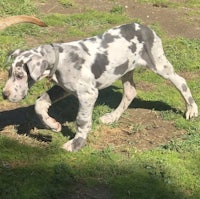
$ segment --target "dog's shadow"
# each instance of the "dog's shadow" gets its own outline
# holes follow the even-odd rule
[[[5,127],[10,125],[14,125],[18,134],[25,134],[38,140],[46,142],[51,142],[52,137],[48,135],[39,134],[41,133],[34,134],[30,132],[35,128],[40,129],[47,129],[41,122],[36,114],[34,110],[34,105],[31,106],[13,109],[13,110],[4,111],[0,112],[0,131],[2,131]],[[76,117],[78,110],[78,101],[75,97],[71,96],[59,102],[54,104],[49,110],[49,115],[53,117],[62,124],[68,121],[74,121]],[[120,88],[112,86],[100,91],[98,101],[97,99],[96,105],[103,104],[107,105],[112,109],[116,108],[119,104],[121,100],[121,93],[117,90]],[[165,103],[160,101],[146,101],[139,98],[135,98],[129,107],[130,108],[141,108],[160,111],[172,111],[179,114],[183,114],[181,112]],[[68,127],[64,125],[61,133],[65,136],[73,137],[74,135]]]

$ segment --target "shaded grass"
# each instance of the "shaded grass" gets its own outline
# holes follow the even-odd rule
[[[0,156],[2,163],[0,168],[1,178],[0,184],[1,190],[0,194],[2,198],[54,198],[61,198],[72,191],[74,184],[84,184],[84,187],[89,187],[95,184],[105,184],[110,188],[114,198],[153,198],[157,199],[161,198],[172,199],[195,198],[194,195],[198,198],[199,179],[197,175],[194,175],[194,170],[197,171],[199,166],[198,159],[193,160],[198,153],[193,153],[193,156],[190,152],[175,152],[174,149],[163,149],[155,150],[144,153],[129,152],[129,157],[114,153],[111,149],[106,149],[102,151],[96,151],[87,147],[82,151],[78,153],[67,153],[58,148],[51,149],[51,147],[44,149],[33,148],[19,144],[15,141],[11,141],[1,137],[2,152]],[[18,150],[18,154],[14,153],[14,150]],[[8,146],[12,146],[10,150]]]

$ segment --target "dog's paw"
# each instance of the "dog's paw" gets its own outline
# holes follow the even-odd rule
[[[185,116],[187,120],[192,119],[190,118],[198,117],[198,108],[196,104],[195,104],[191,106],[186,107],[188,108],[187,109]]]
[[[100,117],[100,121],[105,124],[112,124],[114,122],[118,120],[118,118],[114,117],[112,113],[106,113],[106,114]]]
[[[49,117],[46,119],[45,119],[44,123],[51,129],[56,132],[60,132],[62,128],[62,125],[53,118]]]
[[[75,138],[71,140],[64,144],[62,148],[66,150],[67,151],[71,152],[75,152],[79,150],[85,145],[86,141],[86,139],[79,137],[77,138]]]

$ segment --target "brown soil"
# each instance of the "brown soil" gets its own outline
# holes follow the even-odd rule
[[[95,148],[104,149],[109,146],[114,146],[114,149],[121,152],[126,152],[133,148],[137,150],[148,150],[154,148],[163,144],[167,144],[172,139],[181,137],[186,131],[176,129],[172,122],[167,121],[163,120],[159,113],[155,111],[150,110],[141,108],[136,109],[130,109],[126,112],[126,116],[122,117],[119,121],[117,127],[111,127],[103,126],[100,131],[99,129],[93,133],[95,138],[96,142],[90,141],[90,145]]]
[[[125,13],[129,16],[133,18],[139,18],[147,25],[154,23],[160,24],[162,28],[168,35],[173,37],[182,36],[189,38],[200,38],[200,19],[199,14],[194,15],[190,14],[191,9],[192,10],[198,11],[198,9],[192,8],[193,9],[185,8],[180,8],[176,9],[174,8],[170,8],[165,5],[161,4],[143,4],[137,3],[137,0],[134,1],[126,0],[106,1],[108,0],[90,0],[86,1],[82,0],[75,0],[75,6],[71,8],[65,8],[61,5],[53,0],[49,0],[45,3],[42,3],[38,5],[42,13],[62,13],[66,14],[79,13],[84,11],[88,9],[94,9],[102,11],[110,11],[115,5],[119,5],[123,6]],[[183,2],[183,0],[176,0],[172,2]]]

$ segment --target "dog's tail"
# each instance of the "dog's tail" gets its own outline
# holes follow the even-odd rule
[[[12,25],[19,23],[31,23],[44,27],[48,26],[47,25],[39,19],[35,17],[31,16],[23,15],[18,15],[20,16],[15,16],[7,17],[3,19],[0,19],[0,30],[2,30]]]

